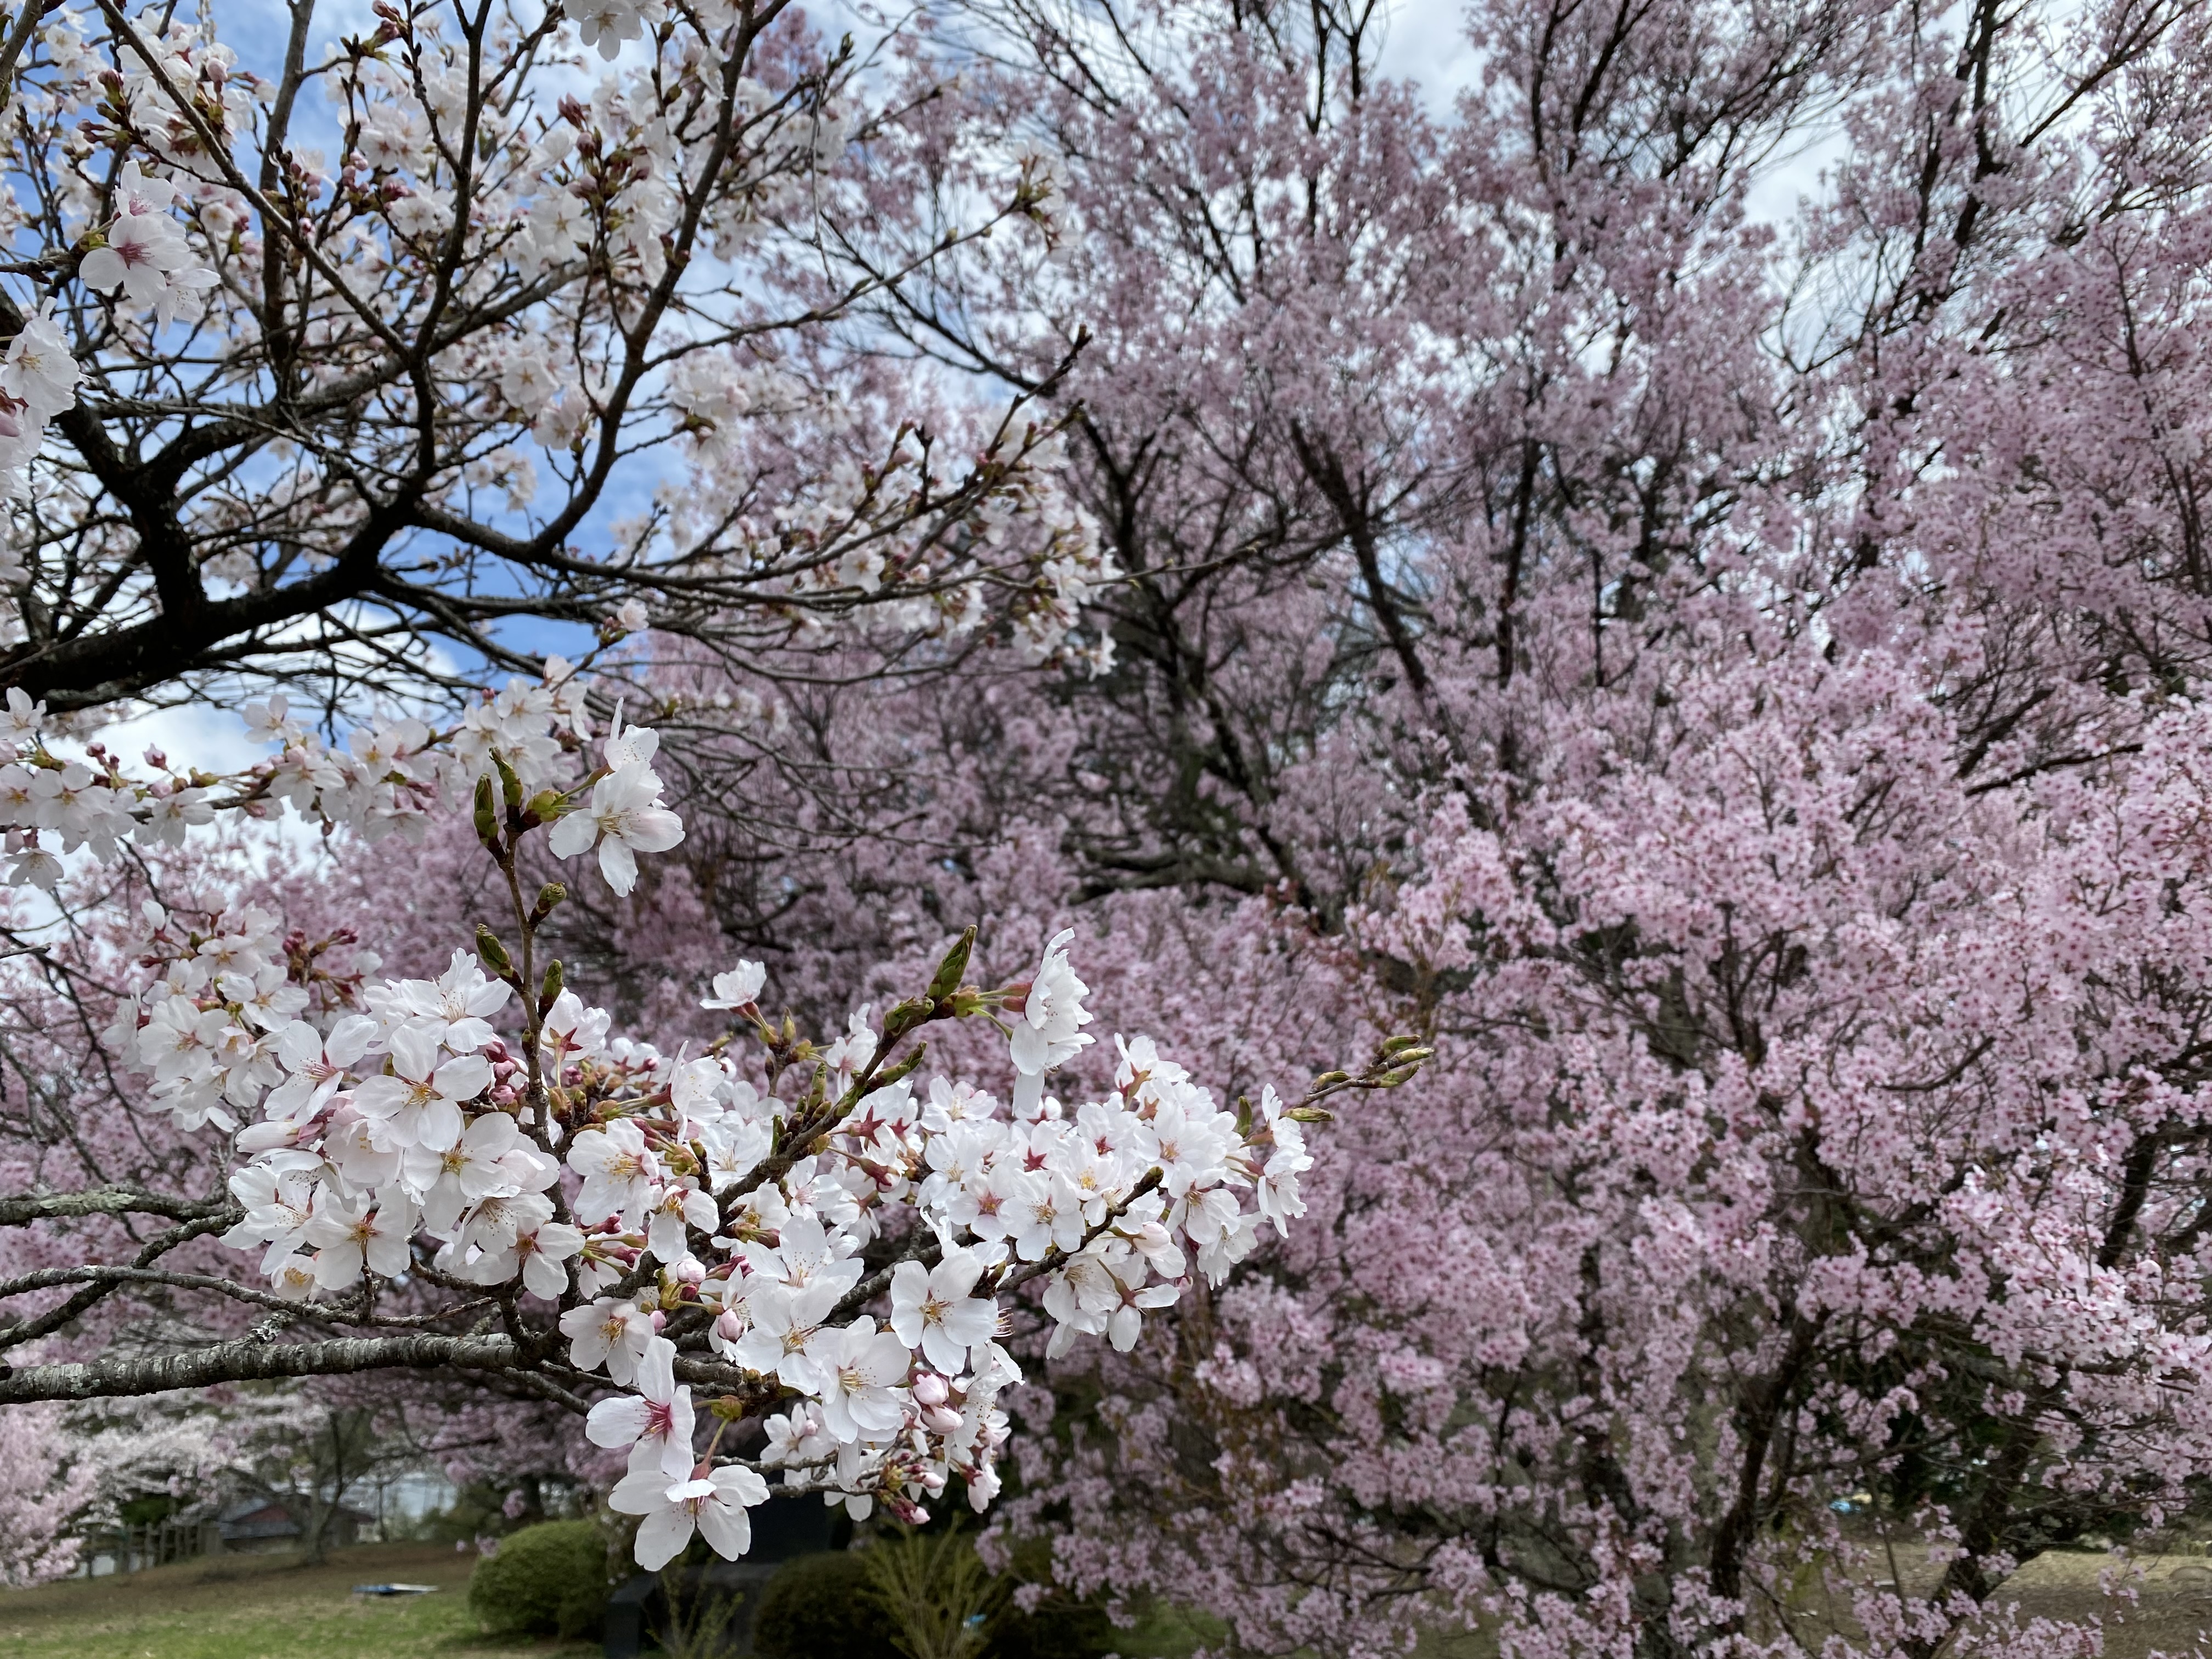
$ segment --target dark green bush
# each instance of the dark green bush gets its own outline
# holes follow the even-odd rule
[[[1057,1589],[1049,1589],[1031,1611],[1026,1611],[1010,1595],[992,1615],[986,1627],[988,1659],[1097,1659],[1127,1644],[1097,1601],[1075,1599]],[[1050,1547],[1045,1539],[1031,1537],[1018,1540],[1013,1546],[1011,1577],[1018,1583],[1051,1582]]]
[[[526,1632],[582,1638],[597,1633],[608,1594],[605,1539],[596,1523],[581,1520],[550,1522],[522,1528],[502,1540],[497,1553],[480,1561],[471,1577],[469,1593],[470,1607],[489,1633]]]
[[[1098,1659],[1126,1643],[1102,1607],[1091,1602],[1048,1595],[1033,1611],[1025,1612],[1009,1599],[987,1624],[987,1650],[991,1659]]]
[[[751,1630],[753,1646],[764,1659],[900,1659],[890,1638],[890,1624],[870,1589],[866,1564],[857,1556],[843,1551],[800,1556],[785,1564],[764,1588]]]

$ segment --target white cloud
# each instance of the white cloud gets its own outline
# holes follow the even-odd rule
[[[269,748],[249,738],[240,713],[228,706],[193,703],[149,711],[100,728],[98,738],[134,769],[147,747],[158,747],[179,769],[195,767],[217,773],[234,772],[268,757]]]
[[[1474,85],[1480,73],[1480,58],[1465,33],[1465,9],[1459,0],[1408,0],[1388,10],[1377,67],[1383,77],[1415,82],[1432,113],[1446,114],[1460,94]]]

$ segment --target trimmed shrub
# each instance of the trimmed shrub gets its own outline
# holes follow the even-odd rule
[[[844,1551],[800,1556],[785,1564],[763,1589],[750,1633],[756,1651],[765,1659],[901,1659],[891,1638],[891,1623],[871,1589],[868,1568],[859,1556]]]
[[[1073,1598],[1057,1589],[1051,1589],[1028,1612],[1012,1596],[1000,1603],[986,1626],[988,1659],[1097,1659],[1128,1644],[1128,1633],[1118,1632],[1099,1602]],[[1047,1540],[1030,1536],[1016,1541],[1012,1551],[1011,1577],[1019,1583],[1051,1583],[1051,1552]]]
[[[501,1540],[497,1553],[482,1559],[472,1572],[469,1588],[470,1607],[488,1633],[521,1632],[581,1638],[597,1633],[608,1595],[606,1542],[596,1522],[580,1520],[549,1522],[522,1528]]]
[[[993,1615],[986,1629],[987,1649],[991,1659],[1098,1659],[1127,1643],[1127,1633],[1119,1632],[1102,1607],[1093,1602],[1049,1596],[1027,1613],[1010,1599]]]

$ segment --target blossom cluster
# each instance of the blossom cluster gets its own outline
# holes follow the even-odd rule
[[[228,1182],[241,1213],[222,1242],[256,1254],[271,1298],[366,1319],[382,1282],[442,1285],[511,1311],[520,1297],[555,1304],[571,1384],[617,1389],[590,1409],[586,1436],[628,1461],[610,1502],[641,1516],[637,1559],[657,1568],[697,1531],[729,1556],[746,1547],[744,1509],[769,1495],[768,1476],[865,1514],[878,1501],[912,1518],[957,1478],[979,1510],[1000,1487],[994,1460],[1009,1431],[998,1397],[1023,1374],[1000,1340],[1018,1305],[1050,1323],[1049,1356],[1090,1334],[1128,1351],[1146,1310],[1174,1305],[1196,1272],[1215,1280],[1301,1209],[1302,1115],[1269,1091],[1231,1113],[1146,1038],[1117,1039],[1112,1088],[1079,1103],[1047,1091],[1048,1076],[1093,1043],[1067,932],[1054,937],[1030,979],[985,993],[963,983],[970,940],[957,944],[924,998],[852,1017],[843,1035],[817,1048],[762,1015],[765,969],[751,962],[717,975],[702,1005],[738,1025],[702,1054],[614,1035],[611,1018],[559,981],[526,978],[536,927],[564,895],[552,886],[519,920],[524,968],[489,933],[436,979],[374,979],[374,957],[331,975],[319,1014],[271,916],[250,908],[196,927],[149,903],[145,955],[159,976],[120,1012],[110,1043],[154,1079],[151,1098],[182,1127],[233,1131],[242,1161]],[[591,793],[530,794],[501,738],[478,736],[498,758],[476,799],[478,836],[507,871],[523,837],[544,828],[556,855],[596,848],[618,887],[678,823],[657,805],[653,732],[615,726]],[[1009,1103],[968,1078],[915,1079],[922,1048],[896,1051],[923,1024],[988,1017],[1008,1034]],[[714,1384],[717,1421],[765,1415],[766,1451],[750,1461],[695,1444],[694,1383]],[[380,763],[403,767],[422,734],[408,731]],[[514,699],[544,716],[543,689]],[[262,727],[282,732],[282,711],[263,708]]]
[[[173,210],[179,194],[173,181],[147,175],[136,160],[125,161],[112,185],[114,213],[78,263],[77,274],[87,287],[103,294],[118,293],[132,306],[152,313],[156,327],[198,314],[201,295],[216,286],[219,276],[191,248]],[[17,500],[29,490],[29,471],[52,420],[75,403],[82,373],[51,301],[24,319],[0,365],[0,499]],[[0,554],[0,581],[17,581],[27,574],[17,553]]]
[[[560,657],[549,658],[539,683],[514,678],[498,694],[483,696],[443,732],[412,718],[356,727],[343,744],[331,744],[295,719],[282,693],[245,706],[247,732],[277,752],[238,774],[222,776],[173,766],[161,750],[146,751],[147,775],[135,775],[96,739],[79,758],[49,749],[46,706],[11,688],[0,719],[0,817],[9,862],[5,884],[53,888],[64,873],[63,858],[84,848],[99,863],[112,862],[125,842],[175,845],[223,809],[264,816],[287,805],[307,822],[354,832],[373,844],[394,833],[419,842],[431,812],[465,799],[477,781],[503,768],[552,812],[593,729],[580,678]],[[596,852],[604,877],[618,895],[630,891],[637,873],[633,848],[664,852],[682,838],[681,819],[662,805],[663,783],[650,764],[658,743],[651,732],[623,727],[619,717],[601,749],[605,764],[580,785],[581,810],[562,818],[550,843],[557,858]]]
[[[25,319],[0,363],[0,497],[15,498],[27,491],[30,465],[43,443],[48,422],[75,402],[81,372],[62,331],[50,313],[43,310]],[[19,555],[0,551],[0,581],[20,580],[25,574]]]
[[[109,295],[119,289],[132,305],[152,312],[157,326],[165,326],[179,316],[197,314],[199,295],[217,284],[216,272],[198,259],[170,210],[179,193],[170,179],[146,177],[135,160],[125,163],[116,185],[119,210],[105,229],[100,245],[86,253],[78,268],[79,277],[88,287]]]
[[[864,613],[884,643],[1000,627],[1022,659],[1105,666],[1109,642],[1082,629],[1080,611],[1121,574],[1089,517],[1066,496],[1052,422],[904,417],[865,370],[841,375],[776,319],[827,319],[848,304],[777,259],[785,228],[850,196],[849,143],[872,130],[851,64],[790,41],[757,53],[730,9],[601,3],[544,17],[546,39],[501,28],[489,60],[456,37],[437,6],[379,5],[364,34],[318,34],[289,65],[255,73],[204,19],[55,6],[40,19],[10,88],[27,129],[26,189],[0,202],[20,243],[47,248],[0,374],[0,494],[12,507],[13,550],[0,556],[0,650],[27,646],[40,663],[26,689],[72,703],[150,689],[126,642],[191,617],[189,633],[229,629],[225,613],[193,599],[257,596],[244,656],[197,644],[195,667],[228,673],[325,648],[358,653],[349,604],[378,607],[378,631],[460,638],[525,595],[575,621],[551,563],[582,557],[603,641],[655,628],[665,641],[743,641],[754,664],[761,635],[813,647],[817,625]],[[173,519],[191,551],[165,588],[99,443],[89,463],[28,476],[51,420],[82,396],[87,422],[63,439],[78,454],[94,432],[175,489]],[[422,579],[398,546],[425,530],[475,550],[501,573],[381,611]],[[664,445],[681,458],[650,512],[595,519],[612,459]],[[436,316],[435,430],[418,425],[393,355]],[[446,689],[405,649],[356,662],[374,688],[422,707]],[[377,507],[363,480],[404,476],[406,510]],[[662,318],[656,344],[631,367],[633,325]],[[581,522],[607,523],[609,547],[571,544]],[[999,206],[956,239],[980,236],[1017,208]],[[292,142],[312,128],[343,136],[331,149]],[[154,426],[126,435],[117,422],[155,410]],[[193,325],[191,349],[173,350],[173,323]],[[291,320],[264,339],[270,305]],[[40,648],[68,639],[66,666]]]

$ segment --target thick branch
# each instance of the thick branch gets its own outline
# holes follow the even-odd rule
[[[181,1222],[219,1215],[231,1206],[229,1198],[191,1200],[112,1186],[81,1192],[0,1196],[0,1226],[21,1226],[49,1219],[132,1213],[157,1215]]]
[[[349,1374],[383,1369],[426,1369],[446,1366],[495,1370],[515,1370],[521,1363],[520,1350],[504,1335],[459,1337],[411,1334],[388,1337],[340,1339],[311,1343],[271,1344],[245,1338],[173,1355],[10,1368],[0,1379],[0,1405],[143,1395],[239,1382]]]

